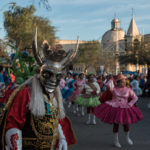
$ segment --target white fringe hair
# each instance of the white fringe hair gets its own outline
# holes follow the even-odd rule
[[[62,95],[60,89],[58,85],[55,92],[56,93],[54,93],[57,101],[58,103],[59,111],[60,115],[60,119],[63,119],[65,116],[65,112],[64,108]]]
[[[29,106],[29,109],[34,116],[43,116],[45,115],[45,111],[44,98],[42,91],[42,90],[39,80],[38,82],[37,76],[34,76],[33,80],[32,80],[31,95]]]
[[[45,111],[44,97],[40,83],[38,79],[37,80],[38,76],[36,74],[35,76],[31,78],[21,85],[21,86],[29,84],[32,84],[31,90],[31,94],[29,106],[29,109],[34,116],[39,116],[37,117],[44,116],[46,112]],[[54,94],[57,101],[60,114],[60,119],[63,119],[65,117],[65,113],[63,105],[62,97],[61,92],[59,87],[57,87],[55,91],[55,94]]]

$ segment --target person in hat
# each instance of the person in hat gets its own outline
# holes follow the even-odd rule
[[[142,95],[142,91],[140,87],[139,88],[139,83],[138,76],[135,76],[133,80],[130,84],[133,90],[136,94],[138,96]]]
[[[3,74],[3,68],[4,67],[0,66],[0,82],[5,83],[4,81]]]
[[[79,108],[78,104],[75,104],[74,103],[77,99],[79,96],[81,92],[81,90],[84,84],[85,84],[84,73],[80,73],[82,74],[79,74],[79,76],[75,81],[73,85],[74,89],[73,93],[68,97],[68,100],[74,104],[74,105],[72,106],[74,106],[73,109],[74,114],[78,113],[78,115],[80,115],[79,112],[81,110],[81,115],[84,116],[84,109],[82,106],[80,110],[79,109]]]
[[[94,81],[94,78],[93,73],[89,73],[87,77],[88,80],[87,81],[84,85],[82,89],[81,96],[75,101],[78,105],[87,107],[87,111],[88,117],[86,123],[87,124],[96,124],[96,120],[95,116],[93,112],[94,112],[94,108],[100,104],[99,100],[98,99],[101,91],[100,90],[99,84],[98,83]]]
[[[70,89],[70,87],[74,81],[73,80],[72,75],[69,71],[67,74],[67,76],[65,80],[65,87],[61,90],[63,98],[64,98],[67,102],[68,98],[73,91],[73,90]]]
[[[100,102],[101,100],[102,104],[95,108],[94,115],[104,123],[113,124],[114,143],[114,147],[115,146],[119,148],[121,147],[121,143],[120,145],[118,135],[119,129],[119,124],[122,124],[124,128],[124,131],[126,135],[126,139],[128,144],[133,146],[133,142],[129,136],[129,124],[132,124],[137,122],[142,119],[143,119],[143,116],[141,112],[137,106],[135,105],[138,99],[138,98],[131,88],[127,87],[126,84],[126,78],[124,75],[120,74],[116,77],[116,86],[112,89],[110,89],[103,93],[103,94],[100,98]]]
[[[77,52],[77,48],[67,54],[66,52],[63,53],[58,50],[53,53],[48,43],[43,43],[43,58],[40,57],[37,45],[37,29],[35,35],[33,39],[32,46],[33,53],[39,67],[39,72],[19,86],[9,95],[7,102],[2,110],[0,117],[0,149],[3,150],[55,150],[59,147],[59,150],[68,150],[68,145],[75,144],[76,142],[71,126],[71,124],[69,120],[66,116],[63,104],[62,97],[59,85],[61,74],[66,67],[69,62],[72,61]]]
[[[107,82],[105,84],[106,88],[108,89],[112,88],[110,89],[114,88],[115,84],[114,86],[114,81],[113,76],[114,75],[110,74],[107,79]]]
[[[76,87],[74,84],[78,80],[78,73],[75,73],[73,74],[73,80],[68,83],[68,86],[69,88],[68,91],[67,91],[65,96],[67,97],[67,100],[68,100],[68,108],[70,108],[71,107],[71,104],[75,104],[71,102],[72,96],[71,96],[74,91]],[[74,107],[74,110],[73,111],[74,113],[76,113],[76,111]],[[73,95],[74,95],[74,94]],[[73,96],[74,97],[74,96]]]

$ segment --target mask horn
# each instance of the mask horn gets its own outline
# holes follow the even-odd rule
[[[68,65],[75,57],[78,51],[79,45],[79,37],[77,37],[77,41],[76,48],[73,50],[69,50],[68,54],[61,62],[61,63],[64,67]]]
[[[41,59],[39,53],[37,45],[37,26],[34,33],[34,35],[32,43],[32,51],[36,60],[38,64],[38,65],[42,66],[42,64],[43,64]]]

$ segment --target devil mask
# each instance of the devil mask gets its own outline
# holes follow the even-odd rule
[[[39,79],[42,85],[47,93],[52,93],[58,85],[60,80],[62,71],[65,69],[65,68],[73,59],[75,57],[78,50],[79,43],[79,39],[77,40],[77,44],[75,49],[74,50],[70,50],[67,52],[64,50],[63,49],[61,45],[57,45],[53,48],[50,47],[46,41],[43,44],[43,57],[41,58],[38,51],[37,44],[37,30],[36,28],[32,44],[32,48],[34,56],[37,62],[40,67],[40,75]]]

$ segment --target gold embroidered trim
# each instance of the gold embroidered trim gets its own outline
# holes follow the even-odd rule
[[[58,128],[58,115],[56,119],[47,118],[43,118],[46,119],[44,120],[49,119],[49,122],[44,122],[39,119],[42,117],[35,118],[37,117],[34,117],[31,113],[31,125],[32,129],[37,137],[40,139],[42,138],[43,140],[43,138],[46,139],[51,139],[51,137],[53,137],[54,132],[55,128]],[[49,135],[45,135],[41,133],[39,132],[41,132],[45,133],[47,128],[51,129],[52,130],[52,134],[51,136]],[[39,120],[36,122],[39,127],[38,131],[36,128],[35,121],[35,120]],[[51,131],[46,131],[49,132]]]
[[[53,137],[57,137],[55,140],[55,138],[52,139],[51,146],[51,150],[54,150],[56,143],[56,139],[59,139],[58,138],[58,127],[59,119],[57,118],[56,122],[53,124],[58,126],[57,127],[57,128],[54,129],[54,132]],[[58,117],[59,117],[59,116],[58,115]]]
[[[37,141],[33,143],[36,143],[34,144],[30,142],[26,142],[23,144],[27,145],[31,144],[32,146],[39,147],[42,149],[43,148],[50,148],[52,150],[56,147],[56,142],[58,138],[58,125],[59,121],[58,108],[57,110],[57,117],[55,119],[49,118],[49,122],[47,123],[46,121],[45,124],[42,120],[41,124],[42,122],[43,126],[39,123],[38,126],[39,124],[41,128],[40,129],[41,131],[42,129],[44,133],[45,131],[44,126],[48,127],[52,129],[52,135],[43,135],[37,131],[37,128],[36,130],[34,119],[35,119],[33,115],[31,113],[31,125],[32,129],[37,137],[36,140]],[[40,118],[38,121],[40,122]],[[39,146],[36,146],[37,145]]]
[[[36,138],[23,138],[23,146],[25,147],[32,146],[36,148],[41,149],[49,148],[50,149],[52,145],[50,141],[49,140],[45,140],[45,139],[40,140]],[[55,140],[56,142],[56,137],[53,137]]]
[[[41,149],[47,148],[51,147],[51,150],[53,150],[54,149],[56,144],[56,140],[58,139],[58,126],[59,118],[59,114],[58,114],[55,120],[52,120],[53,124],[54,122],[53,128],[54,126],[54,131],[53,136],[43,136],[36,131],[36,129],[34,125],[34,121],[32,120],[33,118],[31,114],[31,124],[32,128],[34,131],[34,132],[38,138],[23,138],[23,141],[24,145],[28,145],[29,147],[29,145],[40,148]],[[13,92],[10,96],[7,103],[4,108],[2,114],[3,115],[0,119],[0,124],[3,119],[5,111],[6,112],[6,116],[4,122],[4,126],[2,132],[2,150],[4,150],[5,147],[4,142],[5,135],[6,119],[8,115],[9,111],[9,110],[12,104],[14,98],[19,91],[25,87],[23,86],[19,86],[18,88],[13,91]],[[32,143],[33,141],[37,141],[33,143]],[[57,111],[59,112],[59,110]],[[52,143],[51,141],[52,139]],[[43,141],[40,141],[41,140]]]

